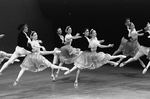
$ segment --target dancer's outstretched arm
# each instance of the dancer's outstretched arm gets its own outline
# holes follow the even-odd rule
[[[0,37],[1,38],[5,36],[5,34],[1,34]]]
[[[72,39],[77,39],[82,38],[82,35],[81,37],[79,33],[78,33],[74,36],[72,36]]]
[[[114,45],[115,44],[103,45],[99,44],[98,47],[103,48],[113,47]]]

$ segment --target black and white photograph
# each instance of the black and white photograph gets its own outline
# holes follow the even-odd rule
[[[0,99],[150,99],[150,25],[150,0],[0,0]]]

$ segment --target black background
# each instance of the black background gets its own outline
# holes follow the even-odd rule
[[[112,54],[119,47],[120,41],[123,36],[127,37],[128,32],[124,24],[126,18],[130,18],[135,25],[137,30],[143,29],[150,20],[150,0],[14,0],[0,0],[0,33],[4,33],[6,36],[0,40],[1,50],[11,53],[14,51],[16,44],[18,32],[16,28],[21,23],[26,23],[29,25],[29,29],[37,32],[39,36],[47,50],[52,50],[56,47],[62,47],[61,41],[56,33],[57,28],[60,27],[63,29],[63,35],[65,35],[64,31],[66,26],[71,25],[73,32],[74,36],[77,32],[82,34],[85,28],[92,28],[96,30],[98,34],[98,39],[103,39],[106,41],[102,44],[108,44],[113,43],[115,47],[111,48],[99,49],[97,50]],[[74,40],[72,46],[81,48],[83,50],[87,49],[88,42],[83,38],[76,40]],[[145,46],[149,46],[150,41],[147,37],[149,33],[145,33],[143,37],[139,37],[139,43]]]

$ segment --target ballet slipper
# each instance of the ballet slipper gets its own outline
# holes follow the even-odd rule
[[[61,70],[65,70],[67,71],[70,70],[66,67],[61,67]]]
[[[13,84],[13,86],[16,86],[18,82],[19,81],[15,81]]]
[[[145,68],[142,72],[142,74],[145,74],[146,73],[148,68]]]

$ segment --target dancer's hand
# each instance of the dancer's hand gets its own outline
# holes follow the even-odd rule
[[[100,40],[100,43],[102,43],[106,40]]]
[[[56,53],[61,53],[61,51],[57,48],[54,49],[54,53],[58,54]]]
[[[114,44],[110,44],[107,46],[112,47],[114,46]]]
[[[1,34],[0,37],[1,38],[5,36],[5,34]]]
[[[41,47],[43,51],[46,51],[45,47],[41,46],[43,47]]]
[[[38,43],[43,43],[42,40],[37,40],[40,42]]]
[[[79,36],[81,34],[77,33],[76,34],[75,36]]]
[[[53,52],[55,53],[58,54],[56,53],[61,53],[61,51],[59,50]]]

